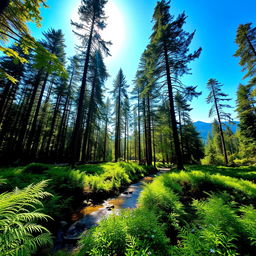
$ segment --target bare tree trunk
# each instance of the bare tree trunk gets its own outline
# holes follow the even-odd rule
[[[140,100],[139,96],[140,97],[138,93],[138,156],[139,164],[141,164],[141,136],[140,121]]]

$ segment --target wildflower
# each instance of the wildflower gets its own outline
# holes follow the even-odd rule
[[[210,249],[211,254],[212,253],[215,253],[215,250],[214,249]]]

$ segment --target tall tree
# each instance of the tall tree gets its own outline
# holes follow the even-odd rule
[[[82,0],[82,3],[78,11],[80,18],[81,23],[71,22],[78,30],[82,30],[82,33],[75,32],[83,41],[83,43],[86,49],[85,54],[84,68],[83,73],[81,86],[80,90],[78,103],[77,114],[75,125],[73,133],[73,137],[71,145],[71,161],[73,165],[80,158],[80,154],[82,137],[82,127],[84,119],[84,103],[86,87],[90,59],[91,53],[93,49],[101,48],[105,53],[109,54],[109,50],[107,47],[107,43],[102,39],[100,35],[100,31],[106,27],[105,19],[106,19],[104,11],[105,4],[107,3],[107,0]]]
[[[120,69],[116,78],[114,82],[114,90],[112,91],[115,101],[115,162],[117,162],[121,157],[121,133],[122,121],[122,117],[124,102],[125,98],[127,98],[127,92],[126,90],[128,86],[124,75],[122,69]]]
[[[48,51],[56,56],[63,65],[65,65],[65,51],[64,36],[61,30],[57,30],[51,29],[45,33],[43,33],[45,38],[41,43]],[[45,92],[46,86],[49,79],[50,74],[50,70],[45,70],[44,74],[43,75],[43,81],[39,95],[38,101],[37,102],[36,109],[33,115],[34,115],[28,140],[27,144],[27,148],[28,152],[33,148],[33,144],[32,143],[34,139],[36,145],[39,138],[40,134],[36,133],[38,121],[38,117],[42,102],[43,96]],[[52,77],[57,76],[58,75],[53,72]],[[47,66],[51,66],[51,62],[50,60]]]
[[[157,5],[154,12],[153,17],[154,22],[153,33],[151,37],[152,46],[154,49],[159,61],[158,66],[158,73],[165,77],[165,81],[167,85],[169,101],[172,132],[177,161],[177,165],[178,169],[184,169],[179,139],[176,119],[174,105],[174,92],[173,94],[174,87],[173,83],[177,77],[189,72],[188,63],[199,57],[201,52],[201,48],[190,54],[189,51],[189,46],[194,36],[195,32],[191,33],[185,32],[183,29],[187,16],[183,13],[175,19],[170,13],[170,1],[162,0],[157,2]]]
[[[104,133],[104,137],[103,154],[103,159],[104,163],[106,161],[107,153],[107,149],[108,133],[108,126],[110,122],[111,109],[111,105],[110,98],[107,98],[104,108],[104,114],[103,112],[105,124]]]
[[[247,85],[244,85],[240,84],[237,93],[237,110],[240,122],[239,125],[241,132],[242,135],[246,138],[255,140],[256,138],[256,128],[255,130],[256,124],[256,113],[255,100],[251,95],[251,87]]]
[[[227,98],[228,95],[222,92],[221,88],[223,85],[219,83],[216,79],[209,79],[207,86],[210,92],[207,98],[207,102],[208,104],[212,103],[212,106],[209,112],[209,117],[211,117],[215,115],[217,115],[218,124],[219,126],[219,130],[221,138],[222,148],[226,166],[228,163],[228,159],[225,142],[222,125],[222,119],[230,121],[232,118],[231,119],[231,114],[229,113],[224,112],[223,108],[231,108],[231,106],[230,105],[221,103],[222,102],[229,101],[232,99]]]
[[[256,27],[252,27],[252,23],[248,23],[246,24],[242,24],[238,26],[236,37],[236,42],[238,46],[238,48],[234,56],[239,57],[240,57],[240,61],[239,64],[243,67],[243,71],[247,70],[247,72],[244,77],[245,78],[250,77],[254,77],[256,74]]]
[[[243,150],[246,154],[247,155],[243,154],[243,157],[255,157],[256,153],[256,146],[255,142],[256,138],[256,109],[255,105],[256,103],[255,99],[252,95],[251,90],[252,92],[252,87],[249,85],[244,85],[240,84],[237,93],[237,109],[238,115],[240,122],[239,124],[241,137],[241,142],[242,144],[246,144],[247,149]]]
[[[93,56],[91,60],[90,69],[90,75],[88,79],[91,83],[91,93],[88,106],[87,117],[85,127],[82,154],[82,161],[89,160],[87,159],[86,158],[86,154],[88,150],[88,146],[90,133],[91,129],[91,125],[94,121],[95,117],[95,115],[99,110],[100,105],[103,105],[102,95],[103,91],[104,83],[108,76],[101,52],[100,51],[96,51]]]

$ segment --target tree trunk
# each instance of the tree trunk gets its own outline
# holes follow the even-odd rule
[[[155,137],[155,133],[154,120],[152,116],[152,128],[153,142],[153,155],[154,163],[154,167],[156,167],[156,152]]]
[[[227,155],[225,142],[224,137],[222,126],[220,115],[219,111],[216,97],[214,88],[213,87],[212,85],[212,89],[214,100],[214,102],[217,114],[219,125],[221,140],[222,146],[225,162],[226,165],[228,165],[228,159]]]
[[[79,97],[77,116],[73,133],[73,136],[71,148],[72,149],[71,154],[71,164],[74,165],[77,160],[80,160],[81,139],[82,132],[82,128],[84,113],[84,102],[86,87],[86,83],[88,70],[89,66],[90,54],[91,50],[93,33],[94,29],[95,21],[95,13],[94,13],[91,25],[90,32],[86,54],[84,69],[83,74],[81,87]]]
[[[184,160],[184,151],[183,138],[182,123],[181,112],[179,108],[178,112],[179,120],[179,124],[180,138],[181,150],[183,158]]]
[[[58,159],[59,157],[59,153],[61,146],[62,143],[60,142],[65,138],[64,135],[65,123],[67,115],[68,107],[70,99],[72,85],[74,73],[75,71],[73,68],[71,75],[69,83],[68,90],[66,97],[65,103],[64,105],[63,112],[59,129],[57,138],[56,149],[56,155]]]
[[[86,159],[86,155],[88,144],[89,132],[91,129],[90,130],[92,120],[93,112],[94,97],[95,93],[95,81],[96,77],[94,77],[94,80],[92,84],[92,88],[91,95],[90,99],[88,112],[87,117],[85,128],[83,143],[82,152],[82,161],[85,161],[89,159]]]
[[[171,78],[170,73],[170,68],[168,54],[166,43],[164,41],[164,49],[165,61],[166,75],[168,88],[168,92],[170,109],[170,113],[172,128],[173,135],[174,145],[177,161],[177,168],[180,170],[184,169],[182,155],[181,156],[180,144],[178,135],[177,124],[175,115],[174,104],[173,95]]]
[[[147,165],[152,165],[152,145],[151,128],[151,111],[150,104],[149,93],[147,93],[147,136],[148,152],[148,158]]]
[[[59,109],[61,98],[60,94],[59,96],[58,94],[56,101],[55,107],[54,109],[53,116],[50,129],[47,142],[46,149],[45,151],[47,156],[51,155],[50,154],[50,147],[52,140],[53,135],[56,122],[57,116]]]
[[[23,155],[23,148],[25,140],[25,134],[26,134],[30,116],[31,116],[32,109],[35,101],[35,99],[38,89],[41,79],[42,74],[42,70],[43,69],[39,70],[36,76],[35,80],[33,84],[33,88],[29,103],[29,104],[27,108],[24,112],[24,114],[22,118],[21,119],[21,128],[19,132],[17,144],[16,149],[17,156],[20,157]]]
[[[106,153],[107,141],[108,127],[108,118],[106,118],[105,125],[104,141],[103,156],[103,160],[105,163],[106,159]]]
[[[34,115],[34,116],[30,132],[29,137],[27,143],[27,150],[28,154],[32,153],[35,151],[31,152],[30,151],[32,148],[32,144],[36,131],[36,129],[38,118],[39,113],[42,101],[43,96],[48,79],[49,75],[48,73],[47,73],[44,80],[41,90],[37,105]]]
[[[141,164],[141,136],[140,121],[140,97],[138,92],[138,156],[139,164]]]
[[[120,133],[121,113],[121,75],[120,77],[120,83],[119,87],[117,108],[116,122],[116,126],[115,143],[115,161],[116,163],[119,159],[120,157]]]

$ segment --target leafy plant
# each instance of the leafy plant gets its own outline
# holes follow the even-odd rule
[[[41,200],[51,195],[49,193],[44,191],[47,181],[43,181],[34,185],[32,184],[22,190],[16,189],[12,192],[0,194],[0,250],[3,255],[10,256],[15,255],[28,256],[33,254],[37,249],[39,247],[52,243],[51,233],[44,227],[36,222],[41,221],[47,221],[50,217],[40,212],[39,211],[38,207],[42,205]]]
[[[151,212],[140,209],[130,210],[122,211],[120,215],[112,215],[100,222],[98,226],[90,231],[83,237],[81,239],[79,243],[80,244],[78,256],[84,256],[88,255],[99,256],[111,255],[128,256],[157,255],[161,256],[168,255],[169,246],[168,245],[169,241],[165,235],[163,226],[160,225],[155,215]]]

